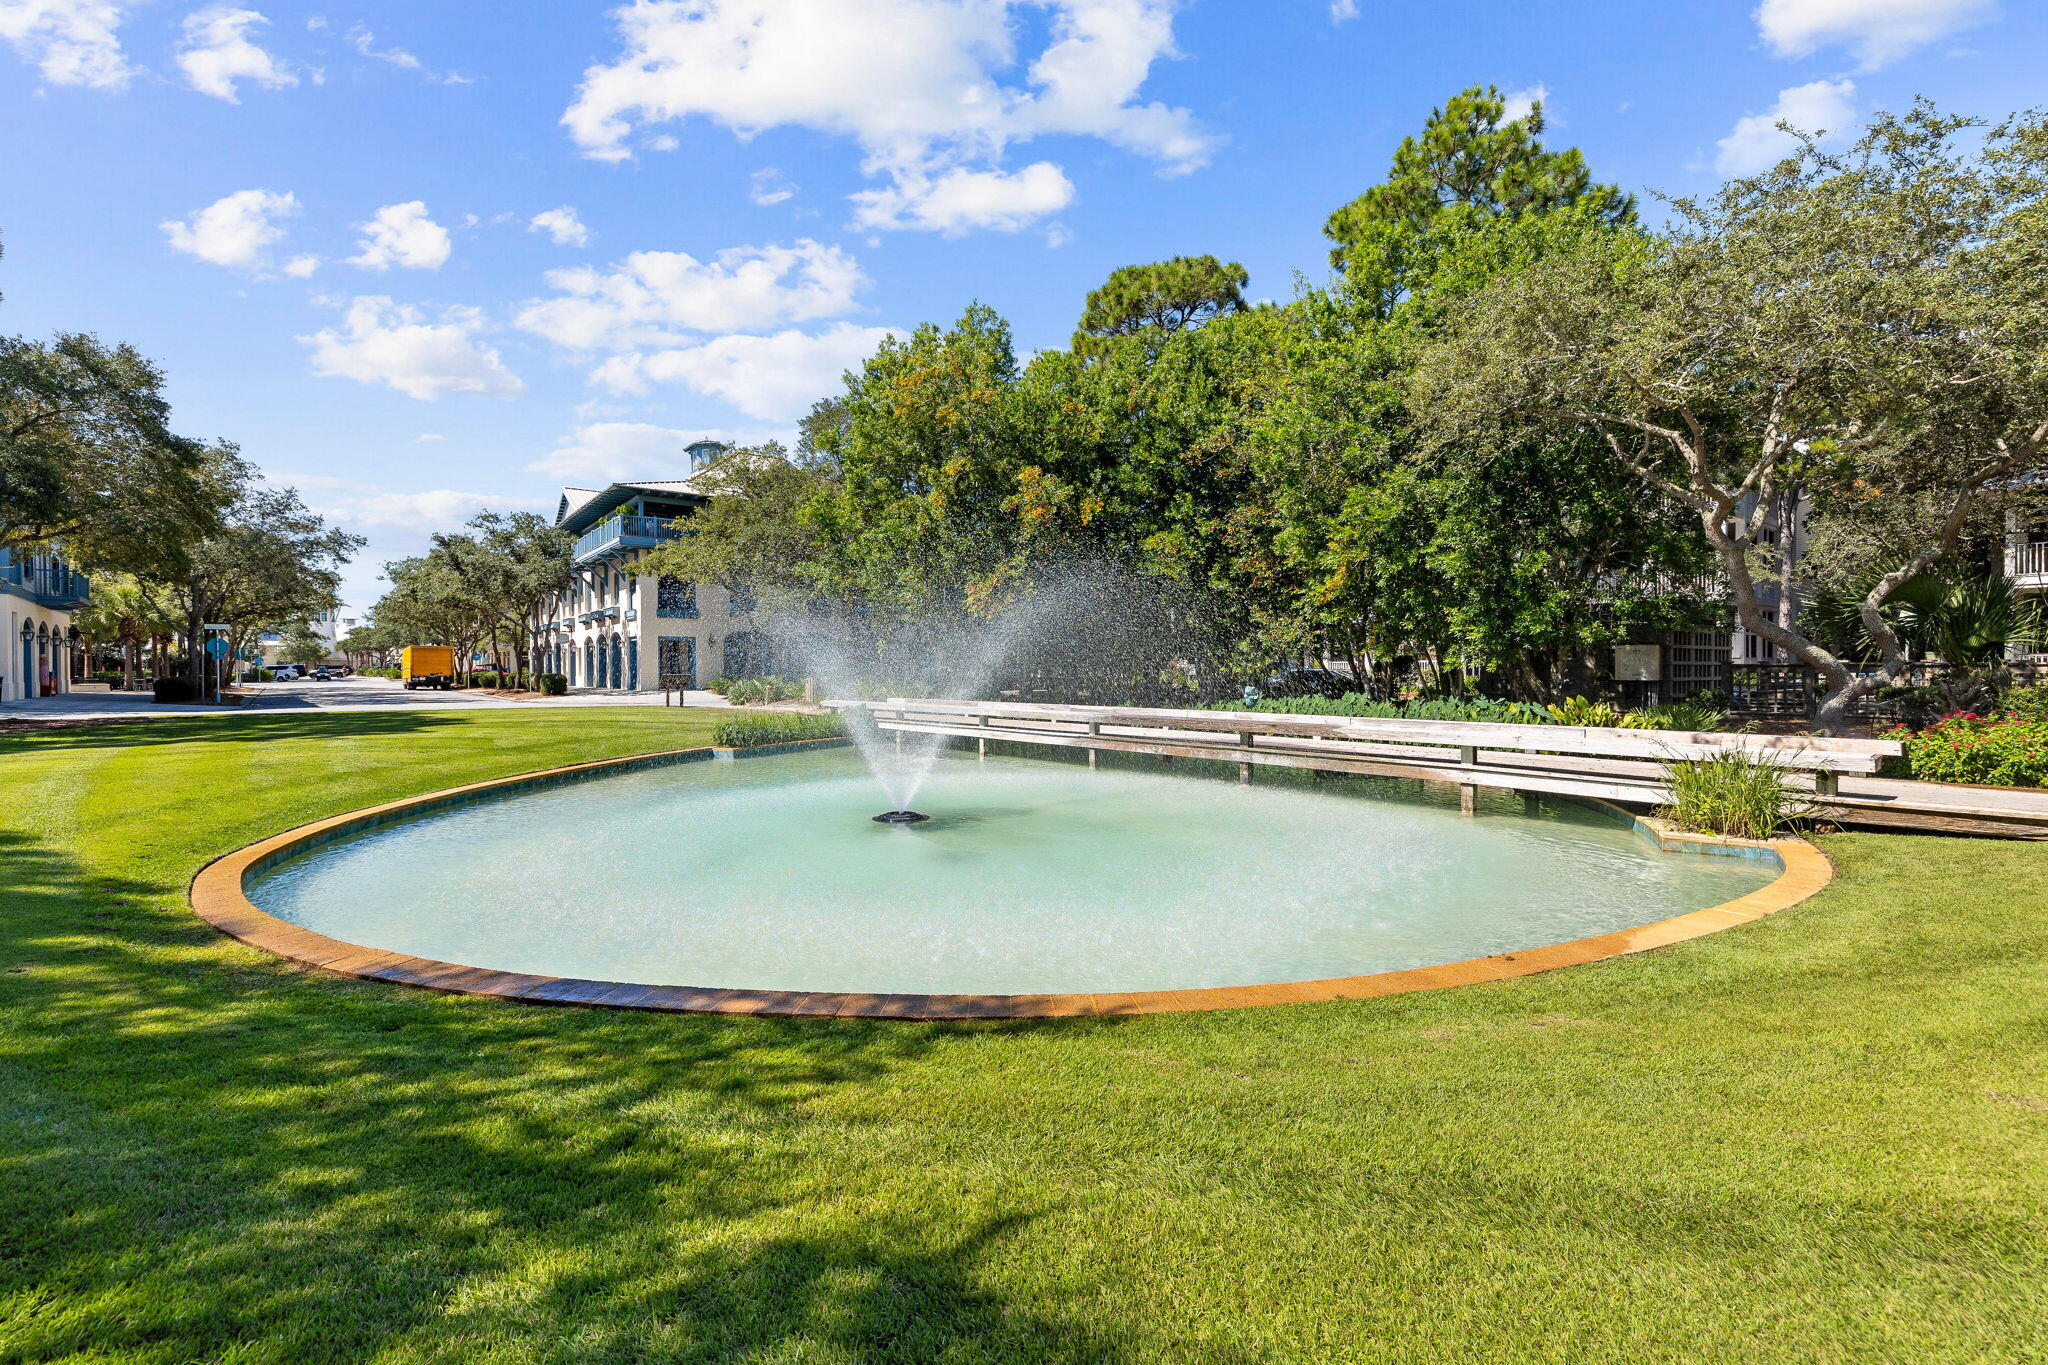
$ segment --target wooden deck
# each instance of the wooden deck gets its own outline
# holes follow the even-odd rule
[[[1839,823],[1936,832],[2048,839],[2048,791],[1937,784],[1877,776],[1881,762],[1902,752],[1896,741],[1723,734],[1226,712],[898,699],[869,703],[827,702],[841,709],[861,707],[881,730],[979,742],[996,741],[1081,749],[1089,753],[1116,752],[1237,764],[1240,780],[1249,782],[1260,765],[1438,782],[1460,787],[1468,810],[1479,787],[1604,799],[1641,807],[1668,804],[1667,763],[1739,750],[1786,768],[1795,783],[1813,790],[1819,816]]]

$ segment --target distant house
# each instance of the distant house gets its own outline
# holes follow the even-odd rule
[[[90,581],[55,553],[19,556],[0,548],[0,618],[4,618],[4,636],[0,636],[0,700],[13,701],[68,692],[74,642],[71,627],[72,612],[89,604]]]
[[[566,488],[558,505],[555,525],[575,535],[572,586],[545,606],[540,671],[564,674],[572,687],[643,690],[678,684],[693,688],[717,676],[745,676],[763,671],[762,644],[749,615],[750,604],[718,586],[641,573],[635,567],[656,545],[688,531],[688,521],[710,501],[694,487],[695,476],[728,452],[724,445],[707,440],[689,446],[690,478],[614,483],[600,489]]]

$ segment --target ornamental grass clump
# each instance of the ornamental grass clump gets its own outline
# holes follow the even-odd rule
[[[1708,759],[1675,761],[1669,764],[1669,779],[1673,802],[1658,814],[1688,830],[1734,838],[1769,839],[1812,810],[1811,793],[1793,784],[1786,768],[1739,750],[1731,750]]]
[[[1968,712],[1949,715],[1917,734],[1901,728],[1886,737],[1902,740],[1910,775],[1921,780],[2019,787],[2048,786],[2048,717],[2029,718],[2029,708],[1988,717]]]
[[[845,733],[840,717],[835,714],[820,715],[791,712],[754,715],[724,722],[714,731],[713,744],[719,747],[749,748],[781,743],[841,737]]]

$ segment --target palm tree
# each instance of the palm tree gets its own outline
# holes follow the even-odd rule
[[[174,615],[156,590],[125,574],[96,579],[89,604],[73,613],[72,622],[83,638],[94,645],[118,643],[122,650],[124,690],[134,690],[140,647],[146,640],[173,633],[179,628]]]

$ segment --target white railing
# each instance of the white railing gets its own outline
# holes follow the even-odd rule
[[[2006,575],[2010,578],[2035,577],[2048,576],[2048,541],[2030,544],[2008,545],[2006,549]]]

